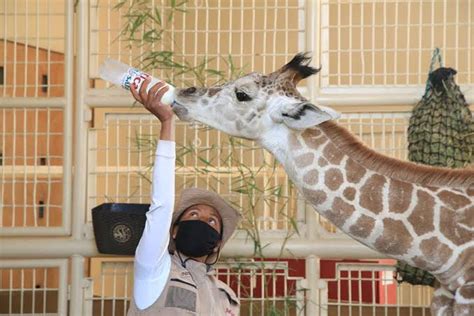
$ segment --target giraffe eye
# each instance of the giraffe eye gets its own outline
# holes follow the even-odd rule
[[[251,100],[251,97],[244,92],[236,90],[235,95],[236,93],[236,97],[240,102],[249,101]]]

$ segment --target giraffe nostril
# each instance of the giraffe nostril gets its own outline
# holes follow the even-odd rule
[[[184,91],[186,95],[187,94],[192,94],[196,92],[197,91],[196,87],[191,87],[189,88],[188,88]]]

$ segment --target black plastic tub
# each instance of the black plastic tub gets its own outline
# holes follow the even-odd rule
[[[128,255],[133,255],[143,232],[146,220],[146,213],[149,209],[149,204],[113,203],[104,203],[92,209],[93,228],[97,247],[99,252],[105,254]]]

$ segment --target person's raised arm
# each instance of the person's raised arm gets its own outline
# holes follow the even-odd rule
[[[174,131],[174,115],[171,107],[160,102],[162,97],[168,88],[161,82],[157,84],[146,94],[146,89],[150,81],[146,79],[138,93],[135,86],[131,88],[132,94],[137,101],[143,104],[145,108],[157,117],[161,121],[160,139],[156,152],[153,173],[150,210],[146,213],[147,219],[144,230],[135,254],[134,282],[134,297],[136,305],[141,309],[147,308],[154,303],[161,293],[166,283],[170,271],[171,261],[167,250],[169,241],[169,233],[174,206],[175,184],[175,154]]]

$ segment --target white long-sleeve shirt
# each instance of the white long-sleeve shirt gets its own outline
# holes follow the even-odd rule
[[[134,299],[136,304],[139,309],[144,309],[152,305],[160,296],[165,286],[168,279],[171,267],[171,258],[168,252],[168,245],[170,236],[169,231],[171,223],[174,206],[175,194],[175,142],[160,140],[156,150],[154,163],[150,209],[146,214],[146,222],[143,234],[136,250],[134,264]]]

